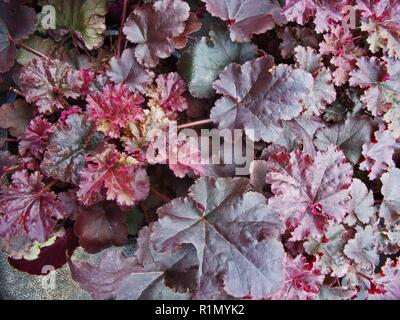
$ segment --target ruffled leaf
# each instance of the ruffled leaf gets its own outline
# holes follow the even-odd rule
[[[321,238],[324,234],[329,220],[341,222],[346,213],[349,198],[347,188],[351,185],[352,173],[352,167],[345,159],[344,154],[333,147],[329,147],[326,152],[318,152],[314,158],[298,150],[291,153],[279,153],[271,156],[268,161],[267,183],[270,183],[275,197],[269,200],[269,206],[281,214],[287,226],[295,228],[292,234],[292,240],[302,240],[310,237]]]
[[[137,202],[143,200],[147,197],[149,190],[149,182],[146,170],[140,167],[140,163],[135,159],[120,153],[116,150],[114,146],[108,146],[102,153],[90,155],[86,157],[87,166],[81,172],[81,180],[77,195],[80,201],[86,206],[95,203],[103,198],[102,192],[105,191],[107,200],[116,200],[120,205],[133,206]]]
[[[153,67],[158,64],[160,58],[167,58],[172,54],[175,49],[175,45],[173,39],[185,31],[185,22],[189,17],[189,8],[188,4],[180,0],[158,0],[153,3],[137,7],[134,11],[128,18],[123,29],[123,31],[129,41],[136,44],[135,55],[139,63],[148,67]]]
[[[38,171],[30,174],[26,171],[19,171],[13,174],[11,186],[3,187],[0,193],[0,236],[5,237],[10,237],[19,234],[27,234],[33,240],[44,242],[51,236],[59,219],[63,219],[66,215],[58,201],[55,193],[45,189],[45,185],[42,181],[42,176]]]
[[[80,91],[84,83],[80,72],[75,70],[69,65],[58,60],[33,59],[26,65],[22,69],[20,76],[20,83],[21,89],[27,101],[37,106],[40,113],[51,113],[63,108],[67,105],[66,98],[77,98],[81,95]]]
[[[127,85],[108,85],[103,88],[102,92],[95,92],[88,95],[87,100],[88,119],[95,121],[98,130],[111,137],[116,138],[120,137],[120,133],[121,129],[127,128],[130,122],[137,122],[143,119],[144,114],[141,105],[144,101],[144,98],[139,94],[130,92],[130,91]]]
[[[168,73],[170,74],[160,75],[156,80],[156,86],[151,89],[147,94],[150,98],[148,105],[151,107],[157,107],[165,109],[167,111],[177,111],[182,112],[188,108],[188,104],[186,98],[182,95],[186,90],[186,85],[185,83],[178,73]]]
[[[375,132],[375,141],[363,145],[363,149],[362,154],[366,160],[360,163],[360,169],[370,172],[368,175],[371,180],[377,179],[376,178],[381,176],[388,168],[394,166],[394,162],[392,159],[394,151],[396,144],[395,140],[389,131],[384,129],[384,126],[381,125],[378,131]]]
[[[73,34],[75,41],[90,50],[96,49],[102,45],[104,39],[103,34],[106,29],[105,18],[108,10],[107,8],[107,0],[76,0],[72,1],[66,0],[41,0],[40,3],[42,6],[47,5],[52,5],[56,11],[56,26],[62,35],[66,31],[67,31]]]

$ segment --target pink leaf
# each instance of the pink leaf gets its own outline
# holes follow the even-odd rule
[[[391,135],[390,131],[384,129],[384,125],[380,125],[379,131],[375,131],[375,141],[363,145],[363,149],[362,154],[366,160],[360,163],[360,169],[369,172],[369,177],[371,181],[379,177],[390,167],[394,166],[394,162],[392,159],[396,143],[395,139]]]
[[[373,293],[369,295],[368,299],[373,300],[400,300],[400,276],[399,259],[395,260],[388,258],[385,263],[380,274],[376,275],[376,282],[380,290]]]
[[[169,131],[160,133],[149,146],[146,153],[147,161],[151,164],[168,164],[170,168],[176,176],[182,178],[191,171],[198,175],[204,175],[205,169],[202,160],[198,141],[192,137],[184,137],[173,132],[172,127]]]
[[[27,101],[37,106],[40,113],[51,113],[66,107],[66,98],[78,98],[81,94],[81,89],[84,84],[82,75],[79,71],[73,70],[71,66],[58,60],[33,59],[23,67],[20,76],[20,87]]]
[[[376,213],[376,209],[374,206],[374,199],[372,190],[368,190],[368,189],[362,181],[358,179],[354,179],[350,188],[350,192],[351,200],[349,210],[350,214],[346,217],[344,221],[349,225],[353,225],[359,221],[365,224],[369,224],[370,222],[374,222],[374,214]]]
[[[144,112],[140,105],[144,102],[144,98],[140,95],[131,93],[127,85],[108,85],[103,88],[102,92],[93,93],[88,95],[87,100],[87,108],[89,119],[95,121],[97,126],[98,130],[113,138],[117,138],[120,137],[120,130],[128,127],[129,122],[137,122],[143,120]]]
[[[310,237],[321,238],[324,234],[329,220],[341,221],[345,216],[349,199],[347,188],[350,186],[352,177],[352,166],[347,163],[343,153],[332,146],[325,153],[318,152],[314,158],[298,150],[291,153],[279,153],[270,157],[268,163],[267,183],[271,184],[272,192],[276,196],[269,201],[270,207],[280,213],[288,227],[294,227],[291,240],[301,240]]]
[[[121,205],[133,206],[137,202],[143,200],[147,197],[149,190],[149,181],[145,169],[141,168],[139,162],[133,158],[119,153],[114,146],[109,146],[100,154],[95,154],[87,156],[87,167],[80,172],[82,177],[79,190],[77,194],[80,201],[85,205],[90,205],[102,199],[102,192],[105,191],[107,200],[115,200]]]
[[[305,100],[305,104],[307,107],[307,112],[312,114],[319,115],[325,110],[327,104],[330,104],[334,102],[336,98],[336,91],[332,82],[332,76],[330,70],[323,67],[321,56],[313,49],[309,47],[306,48],[302,47],[297,47],[295,50],[295,58],[298,68],[302,69],[312,74],[314,79],[314,83],[312,91],[309,96]]]
[[[324,277],[318,267],[314,267],[313,263],[308,263],[305,257],[301,255],[299,255],[294,259],[287,255],[285,269],[286,274],[285,279],[285,286],[272,298],[278,300],[312,300],[316,298],[323,283]]]
[[[149,105],[152,107],[160,107],[167,111],[169,110],[182,112],[188,108],[188,104],[186,98],[181,95],[186,91],[186,85],[184,81],[178,73],[170,73],[168,74],[160,75],[156,80],[156,84],[157,86],[148,91],[147,95],[150,97]]]
[[[285,6],[283,7],[282,12],[286,19],[290,21],[294,21],[301,25],[303,25],[309,21],[314,15],[316,10],[316,5],[314,0],[289,0],[285,2]]]
[[[20,139],[19,152],[21,156],[26,156],[30,154],[39,159],[42,157],[48,141],[49,135],[53,129],[52,124],[48,122],[48,121],[41,117],[37,117],[31,121],[30,125]]]
[[[384,93],[384,89],[381,85],[385,80],[387,74],[384,62],[376,57],[362,57],[357,62],[358,69],[351,72],[349,83],[352,86],[357,86],[366,89],[361,99],[366,105],[368,110],[375,116],[383,115],[391,106],[389,102],[387,102]]]

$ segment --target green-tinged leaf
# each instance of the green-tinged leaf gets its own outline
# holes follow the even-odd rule
[[[142,211],[137,207],[135,207],[127,212],[126,217],[126,221],[128,225],[128,234],[132,236],[136,236],[143,225],[144,219],[144,215]]]
[[[47,56],[51,56],[56,49],[54,41],[49,38],[42,38],[38,36],[34,36],[23,42],[30,47]],[[36,55],[20,47],[17,52],[17,62],[22,65],[29,63],[33,59],[38,57]]]
[[[215,29],[210,32],[208,37],[202,37],[193,43],[184,51],[179,63],[179,70],[188,83],[189,89],[192,95],[198,98],[210,98],[215,95],[215,91],[212,87],[212,83],[217,79],[220,72],[228,65],[232,63],[243,63],[255,57],[257,53],[257,47],[249,43],[240,44],[232,42],[227,32]]]
[[[58,124],[55,131],[51,136],[49,140],[49,145],[45,153],[41,168],[46,175],[68,182],[79,183],[80,176],[79,171],[85,166],[85,154],[86,150],[90,144],[88,140],[91,132],[91,128],[84,116],[77,114],[71,114],[64,123]],[[93,138],[90,140],[93,142]]]
[[[66,29],[74,33],[77,39],[83,41],[88,50],[92,50],[100,47],[104,40],[103,33],[106,29],[105,20],[105,16],[107,13],[107,0],[76,0],[72,1],[68,0],[43,0],[39,3],[43,6],[46,5],[53,5],[56,10],[56,25],[57,29]]]

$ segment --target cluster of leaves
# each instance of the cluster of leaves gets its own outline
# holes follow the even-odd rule
[[[45,264],[60,267],[68,262],[73,279],[98,299],[400,299],[400,178],[398,142],[400,138],[400,3],[396,0],[264,0],[114,0],[80,0],[0,1],[0,86],[8,100],[0,109],[0,125],[8,134],[1,139],[0,164],[0,244],[13,267],[38,275]],[[230,166],[203,165],[195,161],[199,154],[189,139],[164,135],[178,120],[179,128],[201,124],[226,129],[241,129],[256,145],[249,177],[236,177]],[[107,250],[95,265],[72,258],[75,247],[82,246],[89,254]],[[43,30],[41,7],[52,4],[57,16],[55,30]],[[344,24],[350,5],[358,15],[355,28]],[[162,143],[175,146],[168,154],[160,152]],[[133,255],[126,249],[137,247]]]

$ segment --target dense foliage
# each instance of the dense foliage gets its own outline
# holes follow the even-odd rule
[[[400,2],[396,0],[145,0],[0,0],[0,127],[4,129],[0,141],[0,246],[14,268],[40,276],[45,265],[59,268],[68,263],[73,279],[98,299],[400,299],[400,157]],[[237,176],[232,163],[216,164],[200,162],[200,151],[190,138],[166,134],[172,129],[188,128],[243,129],[243,141],[246,136],[256,144],[249,176]],[[96,264],[79,261],[72,254],[79,245],[90,253],[105,252]],[[171,146],[166,154],[161,146]],[[53,16],[54,25],[46,29]]]

